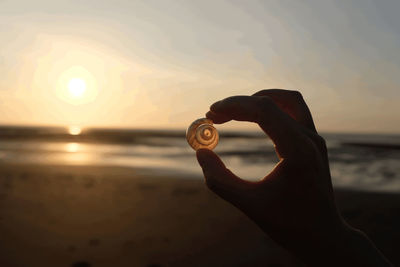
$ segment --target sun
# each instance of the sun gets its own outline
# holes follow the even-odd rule
[[[73,97],[80,98],[85,94],[86,88],[87,88],[86,83],[83,79],[77,78],[72,78],[68,83],[68,90],[69,94]]]
[[[55,87],[55,91],[58,98],[64,102],[69,104],[78,106],[79,105],[88,104],[96,100],[99,92],[99,85],[93,74],[85,68],[81,66],[73,66],[60,73],[60,74]]]
[[[69,126],[68,129],[68,133],[71,135],[77,135],[81,134],[82,130],[81,127],[77,126],[72,125],[74,126]]]

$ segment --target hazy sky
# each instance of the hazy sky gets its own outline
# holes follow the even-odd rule
[[[294,1],[127,1],[15,1],[0,1],[0,124],[44,124],[61,125],[70,124],[118,127],[161,127],[184,128],[193,120],[204,115],[211,103],[227,96],[241,94],[251,94],[263,88],[284,88],[301,90],[311,109],[318,128],[322,131],[347,132],[400,132],[400,15],[400,1]],[[70,100],[66,88],[71,77],[84,80],[88,90],[81,100]],[[242,124],[232,124],[238,128]]]

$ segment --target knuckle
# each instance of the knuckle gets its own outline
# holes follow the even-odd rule
[[[272,105],[274,105],[274,101],[270,98],[272,97],[266,96],[262,96],[257,98],[258,101],[257,102],[258,106],[264,109],[271,106]]]
[[[254,117],[255,116],[256,117],[255,121],[259,122],[265,119],[268,116],[264,116],[267,114],[271,112],[274,108],[276,106],[274,102],[270,97],[266,96],[261,96],[263,97],[258,97],[256,102],[255,104],[256,106],[254,111],[255,111]]]
[[[318,146],[319,147],[321,148],[325,148],[326,150],[326,142],[325,140],[322,136],[318,135],[315,137],[315,141]]]
[[[259,91],[258,91],[252,95],[256,96],[260,96],[267,95],[274,89],[263,89]]]
[[[271,97],[267,96],[262,96],[258,97],[258,98],[261,104],[262,103],[271,103],[272,101]]]
[[[259,91],[258,90],[255,94],[254,92],[254,95],[259,95],[260,96],[266,94],[268,92],[267,89],[263,89]]]
[[[327,148],[325,139],[321,136],[317,134],[316,134],[311,137],[313,142],[314,142],[315,146],[323,153],[327,153]]]
[[[291,95],[295,98],[300,100],[304,98],[303,97],[300,91],[296,90],[292,90],[290,91],[289,91]]]

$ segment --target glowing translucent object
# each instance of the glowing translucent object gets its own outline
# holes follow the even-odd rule
[[[215,148],[218,144],[219,138],[218,132],[215,127],[212,126],[213,124],[212,120],[206,118],[198,119],[191,124],[187,130],[186,137],[187,141],[192,148],[196,150],[203,148],[211,150]]]

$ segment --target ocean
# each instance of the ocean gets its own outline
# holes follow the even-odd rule
[[[113,166],[134,168],[141,172],[148,174],[150,180],[152,173],[174,175],[191,179],[202,179],[202,173],[195,157],[195,153],[186,142],[184,130],[143,130],[121,129],[81,129],[77,127],[64,128],[60,127],[10,127],[2,126],[0,130],[0,163],[5,164],[49,165],[53,166],[68,165]],[[372,191],[381,191],[400,192],[400,135],[354,134],[331,134],[321,134],[327,142],[332,178],[335,187]],[[244,179],[255,180],[262,178],[273,168],[277,160],[271,141],[261,132],[250,132],[229,131],[220,133],[220,141],[215,151],[232,171]]]

